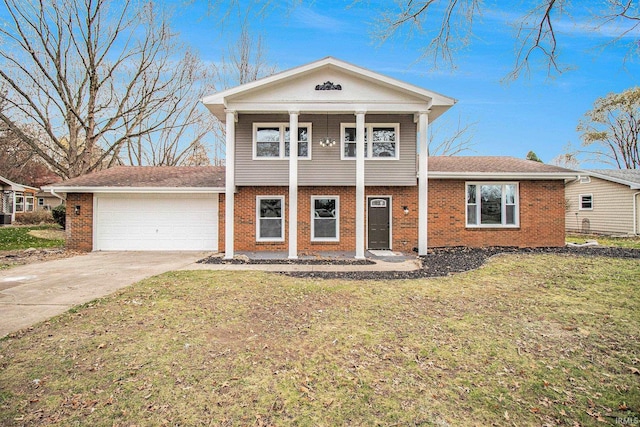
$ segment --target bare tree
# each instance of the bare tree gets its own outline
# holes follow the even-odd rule
[[[204,72],[195,55],[181,45],[169,27],[167,16],[152,3],[139,3],[129,0],[115,3],[104,0],[53,0],[49,2],[30,0],[2,0],[7,18],[0,28],[0,84],[6,89],[1,96],[5,106],[0,112],[0,121],[25,144],[31,148],[61,177],[73,177],[120,162],[123,149],[130,149],[135,144],[130,160],[154,162],[155,154],[143,159],[142,140],[161,151],[165,142],[172,150],[176,147],[167,141],[167,135],[178,135],[197,120],[188,114],[199,96]],[[23,129],[26,125],[34,131],[28,135]]]
[[[262,36],[253,34],[250,30],[247,17],[240,28],[240,33],[236,41],[228,46],[226,54],[222,56],[220,63],[215,70],[215,80],[218,90],[223,90],[269,76],[277,72],[277,66],[269,63],[267,59],[267,50],[262,40]],[[216,165],[222,164],[221,160],[224,156],[225,138],[226,127],[214,118],[210,117],[214,126],[212,131],[215,136],[216,142],[213,147],[212,157]]]
[[[477,122],[468,122],[464,123],[461,117],[459,116],[456,124],[452,126],[449,121],[441,119],[433,125],[429,127],[429,155],[436,156],[454,156],[467,151],[471,151],[474,144],[473,140],[473,136]]]
[[[558,24],[563,20],[571,20],[573,15],[586,15],[590,21],[590,27],[594,32],[612,23],[617,26],[618,35],[613,39],[612,43],[620,42],[629,34],[640,28],[640,9],[637,2],[630,0],[606,0],[598,4],[586,4],[586,2],[570,2],[566,0],[538,0],[521,16],[514,19],[510,24],[516,28],[516,52],[514,66],[505,79],[512,80],[529,72],[533,60],[539,56],[549,75],[564,72],[568,68],[560,64]],[[421,54],[421,59],[428,59],[436,67],[443,61],[447,66],[454,66],[456,53],[469,45],[473,34],[473,25],[491,6],[479,0],[426,0],[418,1],[408,0],[402,2],[388,3],[376,24],[374,35],[377,39],[383,42],[397,35],[425,38],[425,46]],[[636,40],[629,44],[629,56],[638,55],[639,49]]]
[[[580,161],[578,157],[579,154],[577,150],[573,148],[572,144],[568,143],[563,149],[563,153],[562,153],[555,157],[550,161],[550,164],[570,169],[578,169],[580,166]]]
[[[640,169],[640,149],[639,145],[640,127],[640,87],[634,87],[617,94],[612,93],[595,101],[593,109],[588,111],[578,125],[577,129],[581,134],[584,146],[589,149],[584,152],[591,155],[596,159],[613,165],[622,169]]]

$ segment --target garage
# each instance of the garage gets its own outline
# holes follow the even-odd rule
[[[119,193],[117,194],[94,194],[93,225],[93,250],[109,251],[114,250],[195,250],[218,251],[218,194],[205,193],[201,194]]]

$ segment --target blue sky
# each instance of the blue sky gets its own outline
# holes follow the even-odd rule
[[[522,10],[501,10],[493,8],[474,24],[475,35],[470,46],[456,57],[457,69],[430,70],[428,63],[416,62],[425,39],[418,36],[409,39],[398,37],[381,44],[371,38],[372,23],[377,16],[375,1],[327,1],[306,3],[289,10],[276,1],[272,3],[265,18],[251,18],[250,29],[254,35],[262,35],[268,61],[283,70],[331,56],[457,99],[457,105],[437,121],[445,121],[444,127],[455,125],[458,121],[473,123],[473,151],[466,154],[483,155],[508,155],[522,158],[532,149],[543,161],[550,162],[569,142],[575,147],[581,146],[576,124],[597,98],[638,85],[640,68],[637,61],[624,61],[627,47],[597,48],[611,39],[611,34],[617,31],[615,25],[596,34],[578,17],[558,23],[561,60],[573,69],[549,80],[544,70],[534,70],[532,75],[507,84],[500,82],[514,65],[514,30],[504,22],[522,14]],[[216,62],[237,36],[238,14],[233,12],[221,23],[220,17],[206,12],[206,6],[196,2],[184,9],[175,26],[186,41],[199,50],[204,60]],[[610,166],[589,162],[582,162],[582,168]]]

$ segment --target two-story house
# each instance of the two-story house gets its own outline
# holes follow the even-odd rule
[[[564,181],[577,177],[572,171],[535,162],[503,157],[428,157],[428,126],[456,103],[454,99],[330,57],[205,97],[203,103],[226,127],[226,168],[117,168],[73,179],[50,187],[53,191],[67,194],[69,246],[89,250],[130,249],[202,249],[223,251],[228,259],[239,251],[280,251],[295,259],[301,254],[328,251],[348,251],[363,259],[368,249],[389,249],[426,254],[428,246],[560,246],[564,244]]]

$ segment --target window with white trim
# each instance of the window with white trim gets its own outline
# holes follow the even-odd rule
[[[24,196],[21,194],[16,194],[15,197],[15,212],[24,212]]]
[[[257,204],[256,214],[257,218],[256,223],[257,227],[256,232],[256,241],[284,241],[284,196],[257,196]]]
[[[311,215],[312,241],[339,241],[339,198],[336,196],[312,196],[311,201]]]
[[[399,123],[385,123],[379,124],[373,123],[365,125],[365,158],[370,159],[384,159],[397,160],[399,157]],[[355,159],[356,155],[356,125],[352,123],[343,123],[341,126],[341,159]]]
[[[44,201],[45,202],[44,198],[40,197],[39,199],[38,197],[38,202],[37,202],[39,207],[43,207],[45,205]]]
[[[591,194],[582,194],[580,195],[579,196],[579,210],[592,210],[593,208],[593,195]]]
[[[282,159],[289,158],[290,148],[290,128],[288,123],[254,123],[253,128],[253,147],[254,159]],[[303,159],[311,159],[311,148],[310,141],[312,140],[311,131],[311,123],[300,123],[298,127],[298,158]]]
[[[32,195],[26,195],[25,200],[26,198],[26,212],[33,212],[34,210],[34,196]]]
[[[487,182],[485,183],[467,183],[466,188],[466,223],[467,227],[517,227],[519,224],[519,204],[518,183]]]

